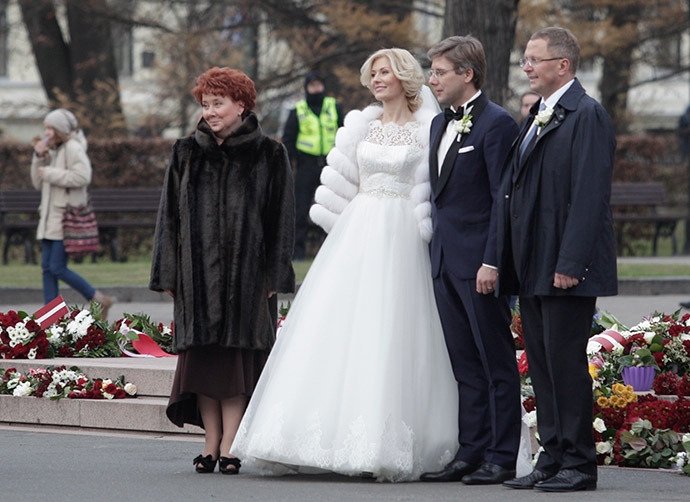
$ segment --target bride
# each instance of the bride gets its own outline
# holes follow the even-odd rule
[[[452,459],[457,449],[457,392],[435,303],[427,244],[431,236],[428,172],[429,123],[439,109],[425,82],[422,69],[411,53],[402,49],[382,49],[371,55],[361,67],[361,81],[380,103],[348,114],[323,171],[310,216],[329,233],[311,267],[288,314],[241,423],[230,453],[244,460],[242,464],[268,474],[329,471],[350,475],[366,474],[382,481],[414,481],[424,472],[438,470]]]

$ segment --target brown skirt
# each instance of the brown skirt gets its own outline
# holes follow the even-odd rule
[[[171,393],[166,412],[168,419],[178,426],[183,427],[185,423],[204,428],[197,402],[197,395],[201,394],[216,400],[222,400],[241,395],[251,397],[270,351],[235,348],[226,348],[212,345],[191,348],[179,354]]]

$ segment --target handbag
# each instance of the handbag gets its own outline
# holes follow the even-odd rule
[[[80,256],[99,251],[99,245],[98,226],[95,214],[90,203],[78,206],[66,205],[62,220],[63,232],[63,242],[65,250],[69,256]]]

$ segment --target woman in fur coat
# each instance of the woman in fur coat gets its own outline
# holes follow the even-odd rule
[[[114,299],[95,289],[81,276],[68,268],[68,256],[64,248],[62,220],[66,204],[77,206],[85,204],[88,200],[87,188],[92,178],[92,168],[87,152],[87,141],[74,114],[67,109],[59,108],[48,113],[44,120],[45,134],[44,139],[37,138],[33,143],[34,151],[31,167],[31,178],[34,188],[41,191],[41,200],[39,208],[39,222],[37,230],[37,238],[41,243],[41,259],[44,301],[47,304],[59,295],[59,280],[63,281],[79,292],[85,299],[99,303],[101,307],[101,318],[106,319]]]
[[[253,81],[241,71],[215,67],[199,76],[192,92],[202,108],[202,117],[193,135],[176,141],[166,174],[156,229],[150,286],[154,291],[167,291],[174,299],[174,344],[179,357],[167,415],[175,425],[193,424],[205,428],[204,452],[193,460],[197,472],[213,472],[218,461],[221,473],[237,474],[241,462],[228,452],[250,396],[275,339],[275,293],[294,291],[294,273],[291,262],[294,233],[294,193],[289,161],[284,145],[265,136],[252,109],[255,105],[256,93]]]
[[[455,453],[457,429],[457,392],[435,302],[431,278],[428,242],[431,236],[429,170],[428,166],[429,124],[439,107],[425,83],[421,66],[407,50],[386,48],[373,54],[361,67],[361,81],[380,103],[348,114],[323,171],[310,217],[329,233],[295,298],[241,425],[231,451],[248,464],[267,473],[330,471],[391,481],[412,481],[431,468],[441,468]]]

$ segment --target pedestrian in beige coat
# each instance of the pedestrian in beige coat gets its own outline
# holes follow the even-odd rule
[[[66,205],[84,205],[88,199],[87,188],[92,178],[92,168],[86,151],[87,141],[73,113],[68,110],[60,108],[50,112],[44,119],[45,137],[34,142],[34,153],[31,166],[31,178],[33,186],[41,192],[41,202],[39,208],[39,222],[37,230],[37,239],[41,242],[43,286],[44,300],[46,304],[59,295],[58,281],[62,280],[80,293],[85,299],[99,303],[102,307],[102,318],[106,318],[114,299],[95,289],[81,276],[68,268],[68,256],[64,249],[62,219]]]

